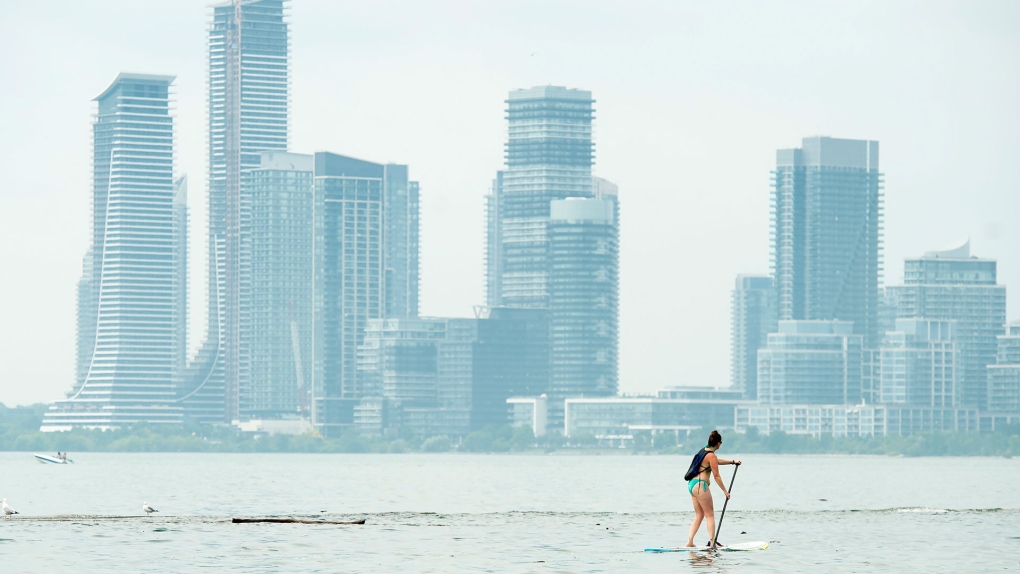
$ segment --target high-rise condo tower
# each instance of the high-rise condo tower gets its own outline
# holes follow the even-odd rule
[[[768,334],[777,331],[775,292],[772,277],[759,275],[742,275],[737,276],[731,298],[731,381],[732,389],[741,392],[744,399],[757,399],[757,351],[766,345]]]
[[[958,375],[955,396],[955,406],[984,409],[988,407],[988,366],[996,363],[997,337],[1006,333],[1006,286],[997,284],[997,261],[971,256],[969,240],[949,249],[927,252],[923,257],[906,259],[904,269],[904,285],[888,288],[895,291],[898,301],[898,316],[904,318],[955,321],[955,341],[959,351],[957,367]]]
[[[358,369],[358,348],[363,344],[369,320],[387,317],[415,317],[418,309],[418,182],[409,181],[407,165],[375,163],[333,153],[319,152],[314,155],[314,292],[312,350],[313,422],[326,434],[336,434],[353,424],[353,407],[369,391]]]
[[[879,171],[878,142],[820,137],[803,138],[802,148],[778,150],[773,182],[773,271],[780,320],[831,320],[852,321],[854,333],[864,336],[864,348],[877,348],[880,342],[879,321],[879,283],[881,275],[882,217],[882,175]]]
[[[209,181],[208,280],[209,304],[207,337],[189,371],[183,395],[189,416],[196,420],[210,422],[236,420],[240,413],[240,394],[250,376],[249,328],[250,254],[247,250],[248,219],[251,210],[242,197],[242,170],[259,166],[262,151],[286,151],[288,146],[289,99],[289,28],[286,11],[287,0],[233,0],[213,6],[213,19],[209,31]]]
[[[507,100],[508,135],[505,170],[498,172],[487,199],[486,292],[488,306],[546,310],[549,323],[549,382],[546,388],[550,420],[554,426],[562,420],[564,398],[614,395],[618,384],[618,276],[619,206],[617,185],[592,175],[594,153],[592,126],[594,101],[590,91],[550,86],[511,91]]]
[[[505,150],[506,170],[497,174],[492,192],[487,198],[488,222],[488,245],[486,258],[488,302],[490,307],[546,308],[548,304],[548,224],[551,201],[572,197],[593,198],[592,170],[594,151],[592,140],[593,99],[590,91],[550,86],[511,91],[507,100],[508,139]]]
[[[156,424],[180,424],[182,420],[174,385],[184,347],[182,322],[186,311],[184,278],[180,275],[182,259],[186,257],[186,233],[181,220],[184,198],[174,181],[174,129],[170,103],[172,76],[122,74],[95,100],[98,107],[93,126],[93,210],[92,237],[78,290],[78,379],[67,399],[54,404],[43,419],[42,430],[65,430],[73,427],[114,428],[141,422]]]

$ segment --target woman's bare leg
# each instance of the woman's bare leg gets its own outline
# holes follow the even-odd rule
[[[714,509],[714,505],[712,496],[708,488],[702,489],[700,484],[695,489],[695,494],[698,502],[701,506],[705,517],[707,521],[707,526],[710,538],[710,544],[714,540],[715,532]]]
[[[695,516],[690,529],[689,536],[686,546],[688,547],[692,547],[696,546],[694,539],[698,531],[705,516],[705,512],[697,496],[698,491],[701,487],[700,484],[695,487],[694,492],[691,498],[695,513]]]

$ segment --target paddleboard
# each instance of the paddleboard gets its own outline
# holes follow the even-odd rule
[[[739,551],[762,550],[769,548],[769,543],[765,541],[754,541],[732,544],[716,548],[716,550],[723,551]],[[645,552],[663,553],[670,552],[681,552],[704,551],[712,550],[707,546],[701,546],[697,547],[655,547],[645,548]]]

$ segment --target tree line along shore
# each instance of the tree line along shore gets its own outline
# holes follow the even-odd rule
[[[653,436],[650,432],[638,432],[623,446],[609,446],[591,435],[566,437],[556,434],[535,438],[530,429],[506,426],[475,431],[462,438],[442,436],[420,437],[405,432],[375,438],[362,436],[352,431],[335,438],[324,438],[313,431],[300,435],[254,435],[229,426],[164,427],[145,425],[106,431],[81,429],[56,433],[43,433],[38,430],[47,404],[9,408],[0,404],[0,451],[45,452],[186,452],[249,453],[259,452],[330,453],[412,453],[416,452],[525,453],[658,454],[688,455],[705,445],[702,439],[711,429],[690,432],[691,439],[686,441],[668,433]],[[754,431],[726,434],[727,452],[745,454],[849,454],[903,456],[1020,456],[1020,424],[990,433],[937,432],[911,435],[862,438],[815,437],[782,433],[760,434]]]

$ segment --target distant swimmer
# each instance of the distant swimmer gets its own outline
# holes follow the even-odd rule
[[[741,460],[726,460],[717,457],[716,452],[721,446],[723,437],[714,429],[709,437],[707,446],[699,451],[692,461],[691,467],[685,477],[688,481],[688,488],[696,515],[691,526],[686,547],[695,547],[694,539],[703,520],[707,518],[707,524],[710,535],[709,546],[716,542],[716,546],[723,546],[713,539],[716,534],[713,499],[709,489],[709,479],[713,476],[728,500],[730,495],[719,474],[718,465],[741,465]]]
[[[145,515],[150,515],[155,512],[159,512],[159,511],[150,506],[147,502],[143,502],[143,511],[147,514]]]
[[[9,517],[10,515],[19,514],[18,512],[8,505],[6,497],[2,499],[0,499],[0,503],[2,503],[2,510],[5,518]]]

